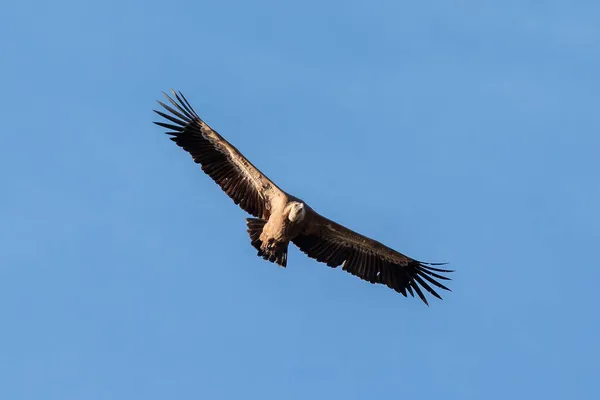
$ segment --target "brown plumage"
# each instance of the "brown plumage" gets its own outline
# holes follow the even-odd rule
[[[252,244],[264,259],[286,267],[288,246],[290,241],[308,256],[331,267],[342,265],[342,269],[366,281],[385,285],[404,295],[416,293],[424,303],[428,304],[422,289],[441,299],[434,287],[450,291],[439,280],[450,280],[441,274],[454,271],[436,268],[437,264],[420,262],[404,255],[376,241],[351,230],[320,215],[301,200],[283,191],[252,164],[232,145],[204,122],[196,113],[183,95],[172,90],[175,99],[165,95],[172,107],[159,101],[168,113],[154,110],[170,122],[154,122],[170,131],[166,132],[175,143],[189,153],[207,175],[211,177],[234,202],[256,218],[247,218],[248,233]]]

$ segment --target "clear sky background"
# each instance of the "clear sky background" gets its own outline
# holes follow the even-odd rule
[[[430,399],[598,399],[600,314],[598,310],[600,169],[600,4],[596,1],[452,1],[212,1],[19,1],[4,2],[0,20],[1,61],[0,212],[0,393],[1,399],[341,399],[406,398]],[[199,113],[282,188],[301,197],[320,213],[420,260],[449,262],[457,270],[443,301],[432,299],[429,306],[308,259],[293,247],[286,271],[256,257],[246,232],[245,215],[153,122],[155,103],[170,86],[182,90]]]

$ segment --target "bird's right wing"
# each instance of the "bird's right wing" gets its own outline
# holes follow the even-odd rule
[[[196,113],[181,92],[177,93],[171,90],[177,102],[165,93],[166,97],[175,108],[158,101],[169,113],[153,110],[174,124],[159,122],[154,123],[170,130],[167,134],[172,135],[172,140],[190,154],[196,163],[200,164],[203,171],[213,179],[232,200],[247,212],[258,218],[268,219],[273,202],[285,195],[273,182],[253,165],[232,145],[202,120]]]

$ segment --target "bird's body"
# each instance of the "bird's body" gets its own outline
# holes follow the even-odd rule
[[[282,196],[281,199],[272,210],[268,220],[247,219],[249,227],[248,231],[252,239],[252,233],[251,226],[263,226],[258,237],[258,241],[252,240],[252,245],[259,251],[258,254],[268,260],[276,263],[284,267],[287,265],[287,251],[289,242],[298,236],[303,230],[307,222],[306,218],[306,206],[303,202],[288,198],[288,196]]]
[[[175,143],[191,154],[195,162],[200,164],[204,172],[212,178],[233,201],[255,218],[247,218],[247,229],[252,245],[264,259],[284,267],[287,265],[287,254],[290,241],[307,255],[334,268],[341,265],[343,269],[369,282],[383,284],[404,295],[417,293],[423,302],[428,303],[420,288],[423,288],[436,297],[441,298],[430,285],[449,291],[449,289],[438,281],[450,279],[440,274],[453,271],[433,267],[431,263],[420,262],[404,255],[374,240],[353,231],[320,215],[303,201],[281,189],[260,171],[233,146],[203,121],[195,112],[182,94],[173,92],[176,100],[166,96],[174,108],[159,102],[171,114],[155,111],[174,124],[155,122],[159,125],[169,129]]]
[[[260,238],[263,243],[285,244],[297,236],[302,230],[305,223],[305,205],[303,203],[287,199],[280,209],[274,209],[264,227]]]

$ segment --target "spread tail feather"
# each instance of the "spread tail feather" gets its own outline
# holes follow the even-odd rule
[[[275,247],[267,249],[263,248],[263,242],[259,239],[266,221],[262,219],[252,218],[246,218],[248,228],[247,231],[250,237],[252,246],[256,248],[258,251],[257,255],[268,261],[273,262],[285,268],[287,264],[287,259],[288,243],[282,243]]]

